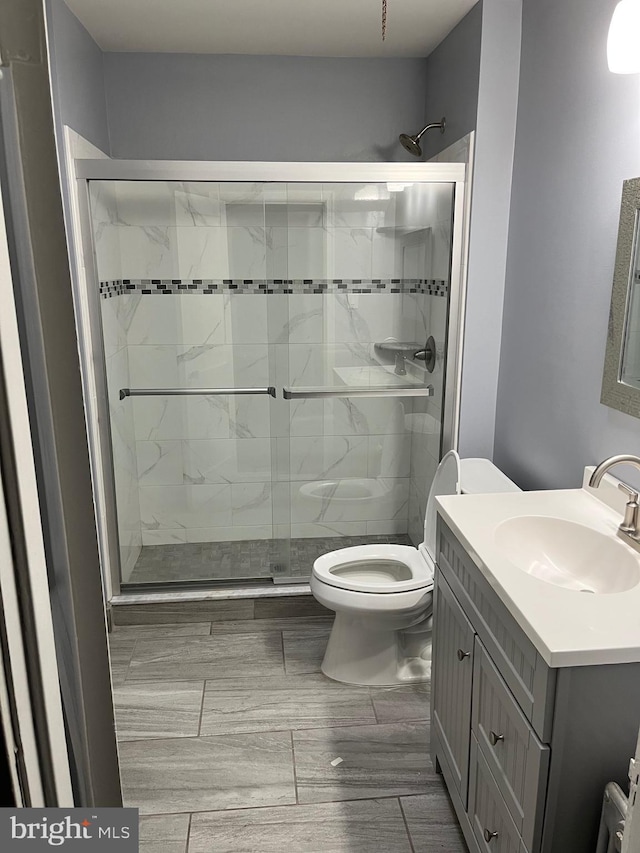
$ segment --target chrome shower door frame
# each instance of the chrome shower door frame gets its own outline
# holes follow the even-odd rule
[[[107,600],[121,594],[120,559],[117,532],[115,486],[99,293],[99,279],[90,210],[89,182],[93,180],[117,181],[224,182],[384,183],[390,182],[449,183],[454,187],[450,290],[446,349],[445,390],[442,414],[441,450],[443,454],[458,446],[464,313],[465,308],[468,211],[468,167],[461,163],[342,163],[122,160],[106,159],[75,159],[76,193],[81,242],[84,258],[84,275],[78,285],[84,292],[74,294],[79,327],[83,320],[89,328],[80,334],[80,352],[86,387],[95,388],[95,399],[84,401],[90,432],[100,436],[100,453],[93,451],[91,460],[94,473],[95,505],[105,559],[105,589]]]

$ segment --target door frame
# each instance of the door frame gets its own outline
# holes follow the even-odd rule
[[[21,807],[74,806],[74,799],[55,643],[44,537],[32,442],[32,427],[28,406],[12,270],[10,260],[2,190],[0,186],[0,371],[0,562],[0,723],[3,729],[16,804]]]
[[[410,182],[451,183],[454,188],[451,274],[446,349],[445,392],[443,400],[441,453],[457,448],[459,432],[464,319],[466,292],[470,187],[470,167],[463,163],[416,163],[264,162],[89,159],[71,157],[68,162],[76,245],[82,257],[75,257],[74,296],[78,321],[84,387],[96,390],[86,405],[89,432],[97,440],[90,446],[98,524],[102,529],[101,539],[107,599],[121,595],[120,563],[117,531],[114,474],[99,291],[99,279],[90,210],[89,182],[93,180],[131,181],[361,183]]]

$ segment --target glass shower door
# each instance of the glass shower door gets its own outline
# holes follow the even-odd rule
[[[137,585],[260,580],[307,581],[315,555],[345,545],[383,540],[419,544],[427,496],[440,451],[451,256],[453,183],[266,183],[134,181],[90,181],[90,194],[100,293],[122,584]]]
[[[286,559],[286,545],[274,539],[271,426],[275,393],[269,349],[273,307],[266,297],[267,265],[266,188],[252,184],[102,181],[90,183],[96,255],[100,281],[105,363],[108,385],[121,578],[125,585],[270,579],[272,566]]]
[[[452,183],[288,184],[286,193],[289,200],[287,333],[282,339],[276,384],[282,384],[289,408],[288,435],[280,439],[277,470],[280,480],[288,480],[291,524],[289,579],[308,579],[315,557],[330,550],[363,543],[388,542],[417,545],[421,542],[427,495],[440,458],[452,247],[453,184]]]

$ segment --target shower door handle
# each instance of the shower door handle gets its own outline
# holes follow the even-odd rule
[[[137,396],[211,396],[234,395],[267,395],[276,398],[276,390],[274,386],[267,387],[212,388],[125,388],[120,390],[119,395],[120,400],[130,397]]]
[[[433,385],[425,386],[360,387],[345,386],[337,389],[319,388],[283,388],[283,396],[285,400],[336,398],[365,397],[431,397],[434,393]]]

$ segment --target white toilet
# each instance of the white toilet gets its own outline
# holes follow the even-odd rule
[[[432,596],[436,547],[436,497],[441,495],[519,491],[518,487],[487,459],[461,459],[455,451],[450,451],[442,459],[433,480],[426,508],[423,543],[416,549],[410,546],[383,544],[356,546],[325,553],[314,562],[310,589],[318,602],[337,613],[322,665],[322,673],[335,680],[356,685],[390,685],[426,680],[430,677]]]

